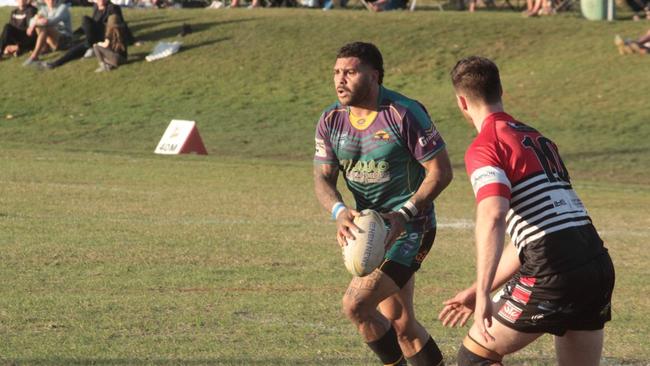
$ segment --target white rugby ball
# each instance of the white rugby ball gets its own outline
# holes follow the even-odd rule
[[[379,213],[373,210],[366,209],[360,212],[360,215],[354,219],[354,223],[361,231],[352,230],[356,239],[347,239],[347,245],[343,247],[343,256],[345,265],[347,269],[352,275],[360,277],[368,275],[382,263],[385,253],[384,242],[388,232],[383,220]]]

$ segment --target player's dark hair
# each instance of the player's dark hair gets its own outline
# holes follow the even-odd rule
[[[383,66],[383,58],[378,48],[374,44],[362,42],[354,42],[345,45],[338,50],[337,58],[345,58],[354,57],[359,58],[362,63],[371,67],[378,71],[379,75],[378,82],[381,86],[383,82],[384,71]]]
[[[486,58],[478,56],[472,56],[464,58],[457,62],[451,72],[451,76],[453,85],[456,90],[466,94],[470,99],[479,100],[489,104],[494,104],[501,101],[502,92],[502,88],[498,69],[495,63]]]

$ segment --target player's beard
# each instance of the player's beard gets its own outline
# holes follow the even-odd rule
[[[353,107],[365,105],[369,102],[373,102],[367,100],[371,92],[371,83],[372,81],[370,77],[368,77],[360,80],[360,81],[353,89],[345,87],[344,88],[348,93],[347,97],[342,98],[340,97],[338,98],[340,103],[345,106],[351,106]]]

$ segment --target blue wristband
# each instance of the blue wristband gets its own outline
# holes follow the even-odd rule
[[[338,215],[342,210],[346,209],[346,206],[341,202],[336,202],[333,206],[331,211],[331,215],[333,220],[336,220]]]

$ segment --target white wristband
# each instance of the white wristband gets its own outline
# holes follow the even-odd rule
[[[414,218],[417,215],[418,211],[417,207],[409,200],[397,211],[402,214],[406,220],[407,222]]]

